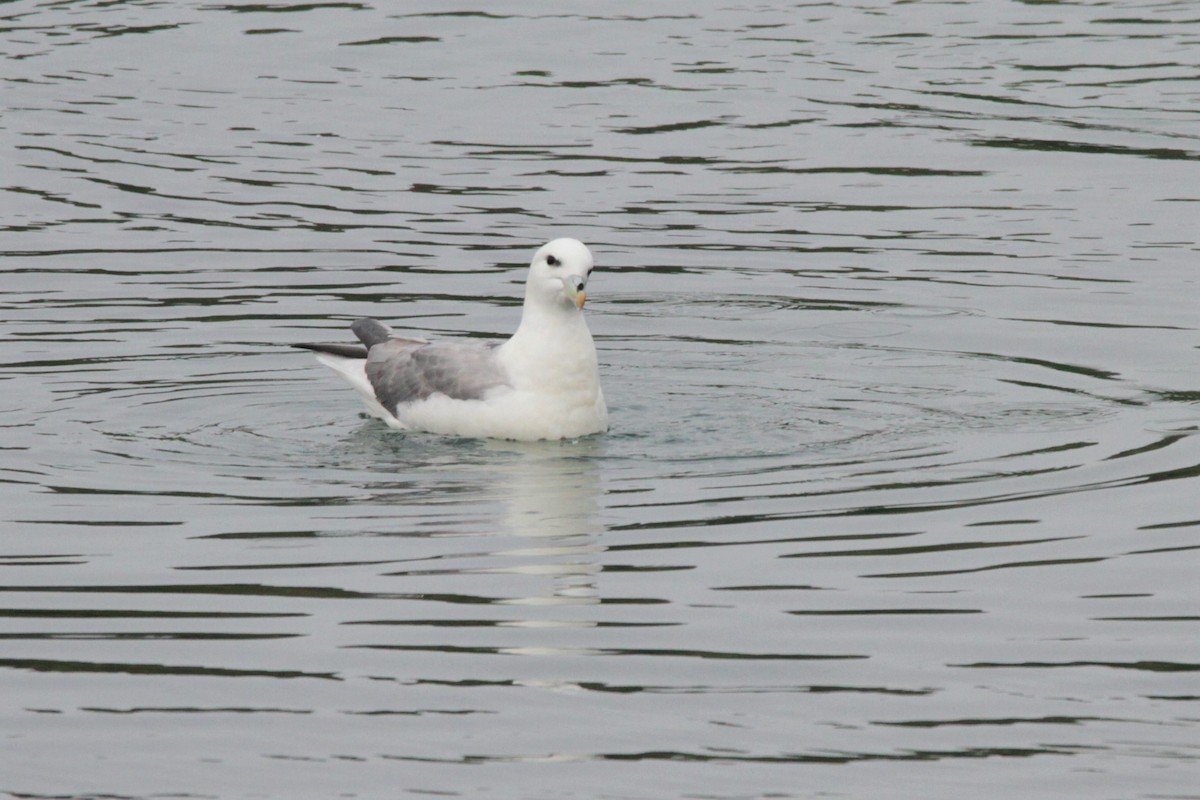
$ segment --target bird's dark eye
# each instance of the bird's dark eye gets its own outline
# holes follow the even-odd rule
[[[547,258],[547,264],[552,267],[558,266],[561,263],[559,259],[553,255],[549,255]]]

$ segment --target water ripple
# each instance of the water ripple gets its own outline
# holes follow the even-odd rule
[[[12,703],[0,791],[22,796],[372,796],[381,787],[482,797],[587,795],[601,764],[609,796],[759,797],[802,785],[811,793],[877,796],[881,777],[902,796],[960,797],[965,778],[1018,795],[1184,796],[1193,791],[1195,573],[1197,468],[1194,282],[1197,120],[1190,5],[1126,3],[1118,13],[1072,4],[689,7],[686,13],[581,13],[535,2],[520,11],[392,10],[361,3],[10,5],[0,17],[6,75],[1,126],[10,156],[4,179],[0,441],[0,665]],[[290,344],[347,338],[349,320],[374,315],[413,335],[492,339],[513,330],[531,248],[556,231],[588,240],[599,260],[588,302],[614,427],[606,437],[528,445],[397,434],[364,417],[352,393]]]

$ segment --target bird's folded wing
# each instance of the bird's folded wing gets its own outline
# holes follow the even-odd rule
[[[366,374],[381,404],[394,413],[399,405],[426,399],[435,394],[441,394],[453,399],[464,400],[482,399],[490,389],[508,384],[508,377],[496,358],[496,351],[494,347],[393,338],[370,347],[366,365]]]

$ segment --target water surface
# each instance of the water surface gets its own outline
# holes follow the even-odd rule
[[[957,797],[981,791],[1031,797],[1197,798],[1197,561],[1200,528],[1196,301],[1200,187],[1200,22],[1189,2],[568,7],[537,2],[506,9],[355,4],[125,3],[9,3],[0,12],[4,76],[0,509],[0,792],[15,797],[514,797],[538,798]],[[363,416],[352,392],[290,343],[347,338],[349,320],[371,314],[416,335],[501,337],[516,327],[525,265],[538,244],[560,234],[587,240],[598,258],[588,302],[613,423],[609,434],[573,442],[514,444],[391,432]]]

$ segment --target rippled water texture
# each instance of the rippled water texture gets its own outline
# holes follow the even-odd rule
[[[0,210],[0,795],[25,798],[660,798],[961,797],[1196,798],[1200,744],[1198,268],[1200,253],[1200,15],[1194,2],[1008,2],[727,5],[689,4],[511,4],[20,2],[1,4]],[[367,314],[428,336],[503,336],[516,326],[524,267],[537,245],[559,234],[585,239],[598,257],[588,307],[614,426],[608,436],[530,446],[395,433],[364,417],[352,392],[290,343],[347,340],[349,320]]]

